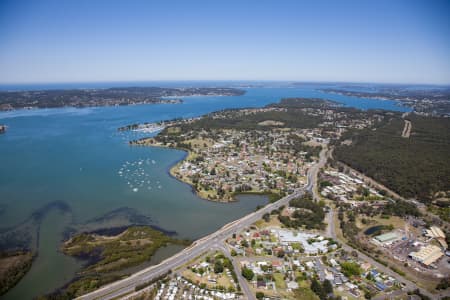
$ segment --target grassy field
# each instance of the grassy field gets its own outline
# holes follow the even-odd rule
[[[206,284],[206,286],[210,289],[214,289],[218,286],[221,286],[226,288],[233,287],[227,275],[224,274],[224,273],[217,275],[213,273],[209,275],[213,277],[217,280],[217,283],[209,282],[208,279],[208,275],[204,274],[203,278],[199,276],[195,273],[190,270],[185,269],[182,273],[182,276],[199,285],[202,284]]]
[[[383,225],[387,226],[391,225],[396,229],[404,229],[405,227],[405,222],[402,218],[395,216],[390,216],[387,220],[386,218],[382,218],[379,216],[375,216],[377,217],[368,218],[364,218],[369,222],[366,224],[361,223],[362,219],[361,217],[356,218],[356,226],[362,230],[363,231],[371,227],[378,225]]]
[[[345,297],[349,300],[357,300],[362,298],[357,298],[347,292],[343,291],[337,291],[336,289],[335,294],[337,296]]]
[[[299,282],[299,289],[295,290],[294,293],[296,299],[313,300],[319,300],[319,297],[311,290],[308,282],[306,281],[303,281]]]
[[[279,273],[274,273],[273,275],[275,283],[277,289],[283,289],[283,290],[287,288],[286,283],[283,278],[283,274]]]
[[[283,226],[276,215],[271,215],[270,218],[269,222],[264,221],[266,220],[261,219],[254,223],[254,225],[258,227],[259,229],[263,229],[269,227],[283,227]]]
[[[342,230],[340,226],[340,222],[338,218],[338,214],[336,212],[333,216],[334,227],[335,229],[336,236],[338,240],[347,241],[344,236]]]

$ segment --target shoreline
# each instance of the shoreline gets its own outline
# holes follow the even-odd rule
[[[170,104],[176,105],[174,104],[182,104],[185,102],[181,99],[177,99],[180,101],[174,102],[164,100],[155,102],[151,102],[145,103],[145,102],[129,104],[121,104],[115,105],[117,104],[94,105],[86,105],[82,106],[68,105],[61,106],[45,107],[20,107],[9,109],[0,109],[0,113],[16,112],[37,111],[42,110],[65,109],[88,109],[93,108],[116,107],[136,106],[147,105]]]
[[[174,238],[170,232],[165,232],[150,225],[132,225],[107,228],[104,230],[96,230],[88,232],[81,232],[62,242],[59,251],[65,255],[71,257],[80,262],[83,266],[75,275],[72,279],[43,296],[52,298],[52,296],[72,299],[109,283],[128,276],[137,270],[142,270],[156,263],[152,261],[159,251],[168,247],[178,247],[182,250],[192,244],[191,240]]]
[[[113,87],[98,89],[85,88],[79,89],[62,89],[3,91],[0,90],[0,111],[6,111],[20,109],[37,109],[41,108],[76,107],[115,106],[122,106],[144,104],[177,104],[185,102],[180,97],[191,96],[239,96],[243,95],[247,92],[241,89],[222,87],[224,88],[212,87],[183,88],[157,87],[133,87]]]
[[[230,203],[239,201],[233,198],[230,200],[226,200],[220,199],[216,200],[212,199],[208,199],[207,197],[203,197],[200,193],[200,191],[196,190],[194,186],[190,181],[184,180],[175,174],[175,172],[179,166],[187,160],[187,158],[193,155],[193,153],[188,149],[180,147],[172,147],[161,145],[140,145],[138,146],[158,147],[162,148],[180,150],[185,152],[185,153],[184,157],[179,160],[173,165],[169,168],[168,173],[170,176],[183,183],[188,185],[191,189],[192,192],[199,198],[203,200],[219,203]]]
[[[21,250],[15,251],[0,251],[0,260],[4,261],[5,260],[17,258],[22,257],[18,264],[11,266],[4,271],[1,276],[0,281],[3,285],[0,289],[0,298],[5,295],[15,287],[19,284],[19,283],[26,275],[30,270],[32,266],[38,255],[38,254],[31,251]]]
[[[395,102],[397,106],[407,108],[411,110],[408,112],[416,112],[415,109],[414,105],[409,105],[406,99],[399,98],[392,96],[381,96],[371,95],[361,96],[350,94],[345,93],[347,92],[341,91],[327,91],[322,89],[318,89],[318,91],[327,94],[331,94],[359,99],[363,99],[379,101],[391,101]]]
[[[142,143],[129,144],[131,146],[148,147],[156,147],[170,149],[179,150],[184,152],[184,156],[178,160],[171,166],[168,168],[167,172],[171,177],[183,183],[188,185],[193,193],[199,198],[203,200],[218,203],[231,203],[238,202],[237,196],[242,195],[259,195],[268,197],[269,202],[271,202],[271,196],[276,195],[275,193],[260,191],[248,191],[236,193],[231,193],[231,200],[217,199],[210,199],[201,195],[199,190],[198,192],[190,181],[184,180],[175,174],[176,169],[189,157],[194,154],[190,150],[185,148],[179,147],[174,147],[162,145],[146,144],[145,141],[149,140],[154,138],[148,138]]]

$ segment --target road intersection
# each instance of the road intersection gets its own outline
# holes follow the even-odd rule
[[[112,283],[78,298],[83,300],[104,299],[115,299],[135,291],[135,287],[158,277],[187,263],[193,259],[212,249],[217,249],[223,251],[225,255],[229,256],[229,252],[224,243],[226,239],[232,235],[237,233],[261,219],[263,215],[288,204],[290,200],[301,196],[306,192],[310,192],[316,195],[316,185],[317,175],[320,169],[325,165],[327,157],[327,149],[325,148],[321,151],[319,162],[310,167],[307,176],[307,183],[304,188],[295,190],[293,193],[283,198],[241,218],[225,225],[221,229],[194,242],[193,244],[177,254],[165,260],[159,264],[144,269],[124,279]],[[400,282],[404,284],[407,290],[413,290],[418,288],[417,285],[389,269],[363,253],[347,245],[338,239],[335,232],[334,223],[334,212],[331,208],[327,216],[328,228],[327,226],[326,235],[340,242],[344,250],[349,251],[356,251],[360,257],[396,279]],[[245,297],[253,300],[255,297],[249,288],[248,284],[242,276],[238,276],[239,282]],[[433,295],[428,291],[419,288],[420,291],[433,299]],[[237,272],[240,271],[232,258],[233,264]]]
[[[320,153],[320,159],[318,163],[310,167],[307,177],[307,184],[304,188],[296,190],[291,194],[252,213],[247,215],[242,218],[227,224],[217,231],[194,242],[193,244],[177,254],[165,260],[159,264],[152,266],[133,274],[126,278],[112,283],[78,298],[83,300],[104,299],[113,299],[125,295],[134,291],[136,286],[147,282],[176,268],[185,264],[197,256],[221,243],[230,236],[249,226],[262,218],[263,215],[279,208],[287,205],[289,201],[302,195],[307,191],[312,191],[318,171],[326,162],[325,149]],[[250,299],[254,299],[250,295],[246,295]]]

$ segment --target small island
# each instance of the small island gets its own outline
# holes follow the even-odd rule
[[[150,87],[123,87],[124,88],[88,89],[54,90],[22,91],[0,91],[0,111],[5,111],[19,109],[53,108],[62,107],[75,107],[79,108],[86,107],[135,105],[144,104],[178,104],[184,101],[174,97],[197,96],[237,96],[242,95],[246,92],[240,89],[230,88],[172,88]]]
[[[125,271],[131,267],[139,265],[150,260],[157,250],[168,245],[175,245],[188,246],[191,241],[176,239],[160,231],[148,226],[133,226],[123,229],[120,233],[112,235],[101,232],[88,232],[76,234],[63,243],[61,250],[66,254],[89,262],[79,274],[77,278],[53,294],[48,296],[58,298],[71,299],[93,290],[103,285],[121,278],[129,274]]]

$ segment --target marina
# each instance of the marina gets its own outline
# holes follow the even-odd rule
[[[164,129],[165,127],[164,125],[152,124],[146,124],[144,125],[139,125],[138,128],[133,130],[134,131],[144,133],[155,133]]]

